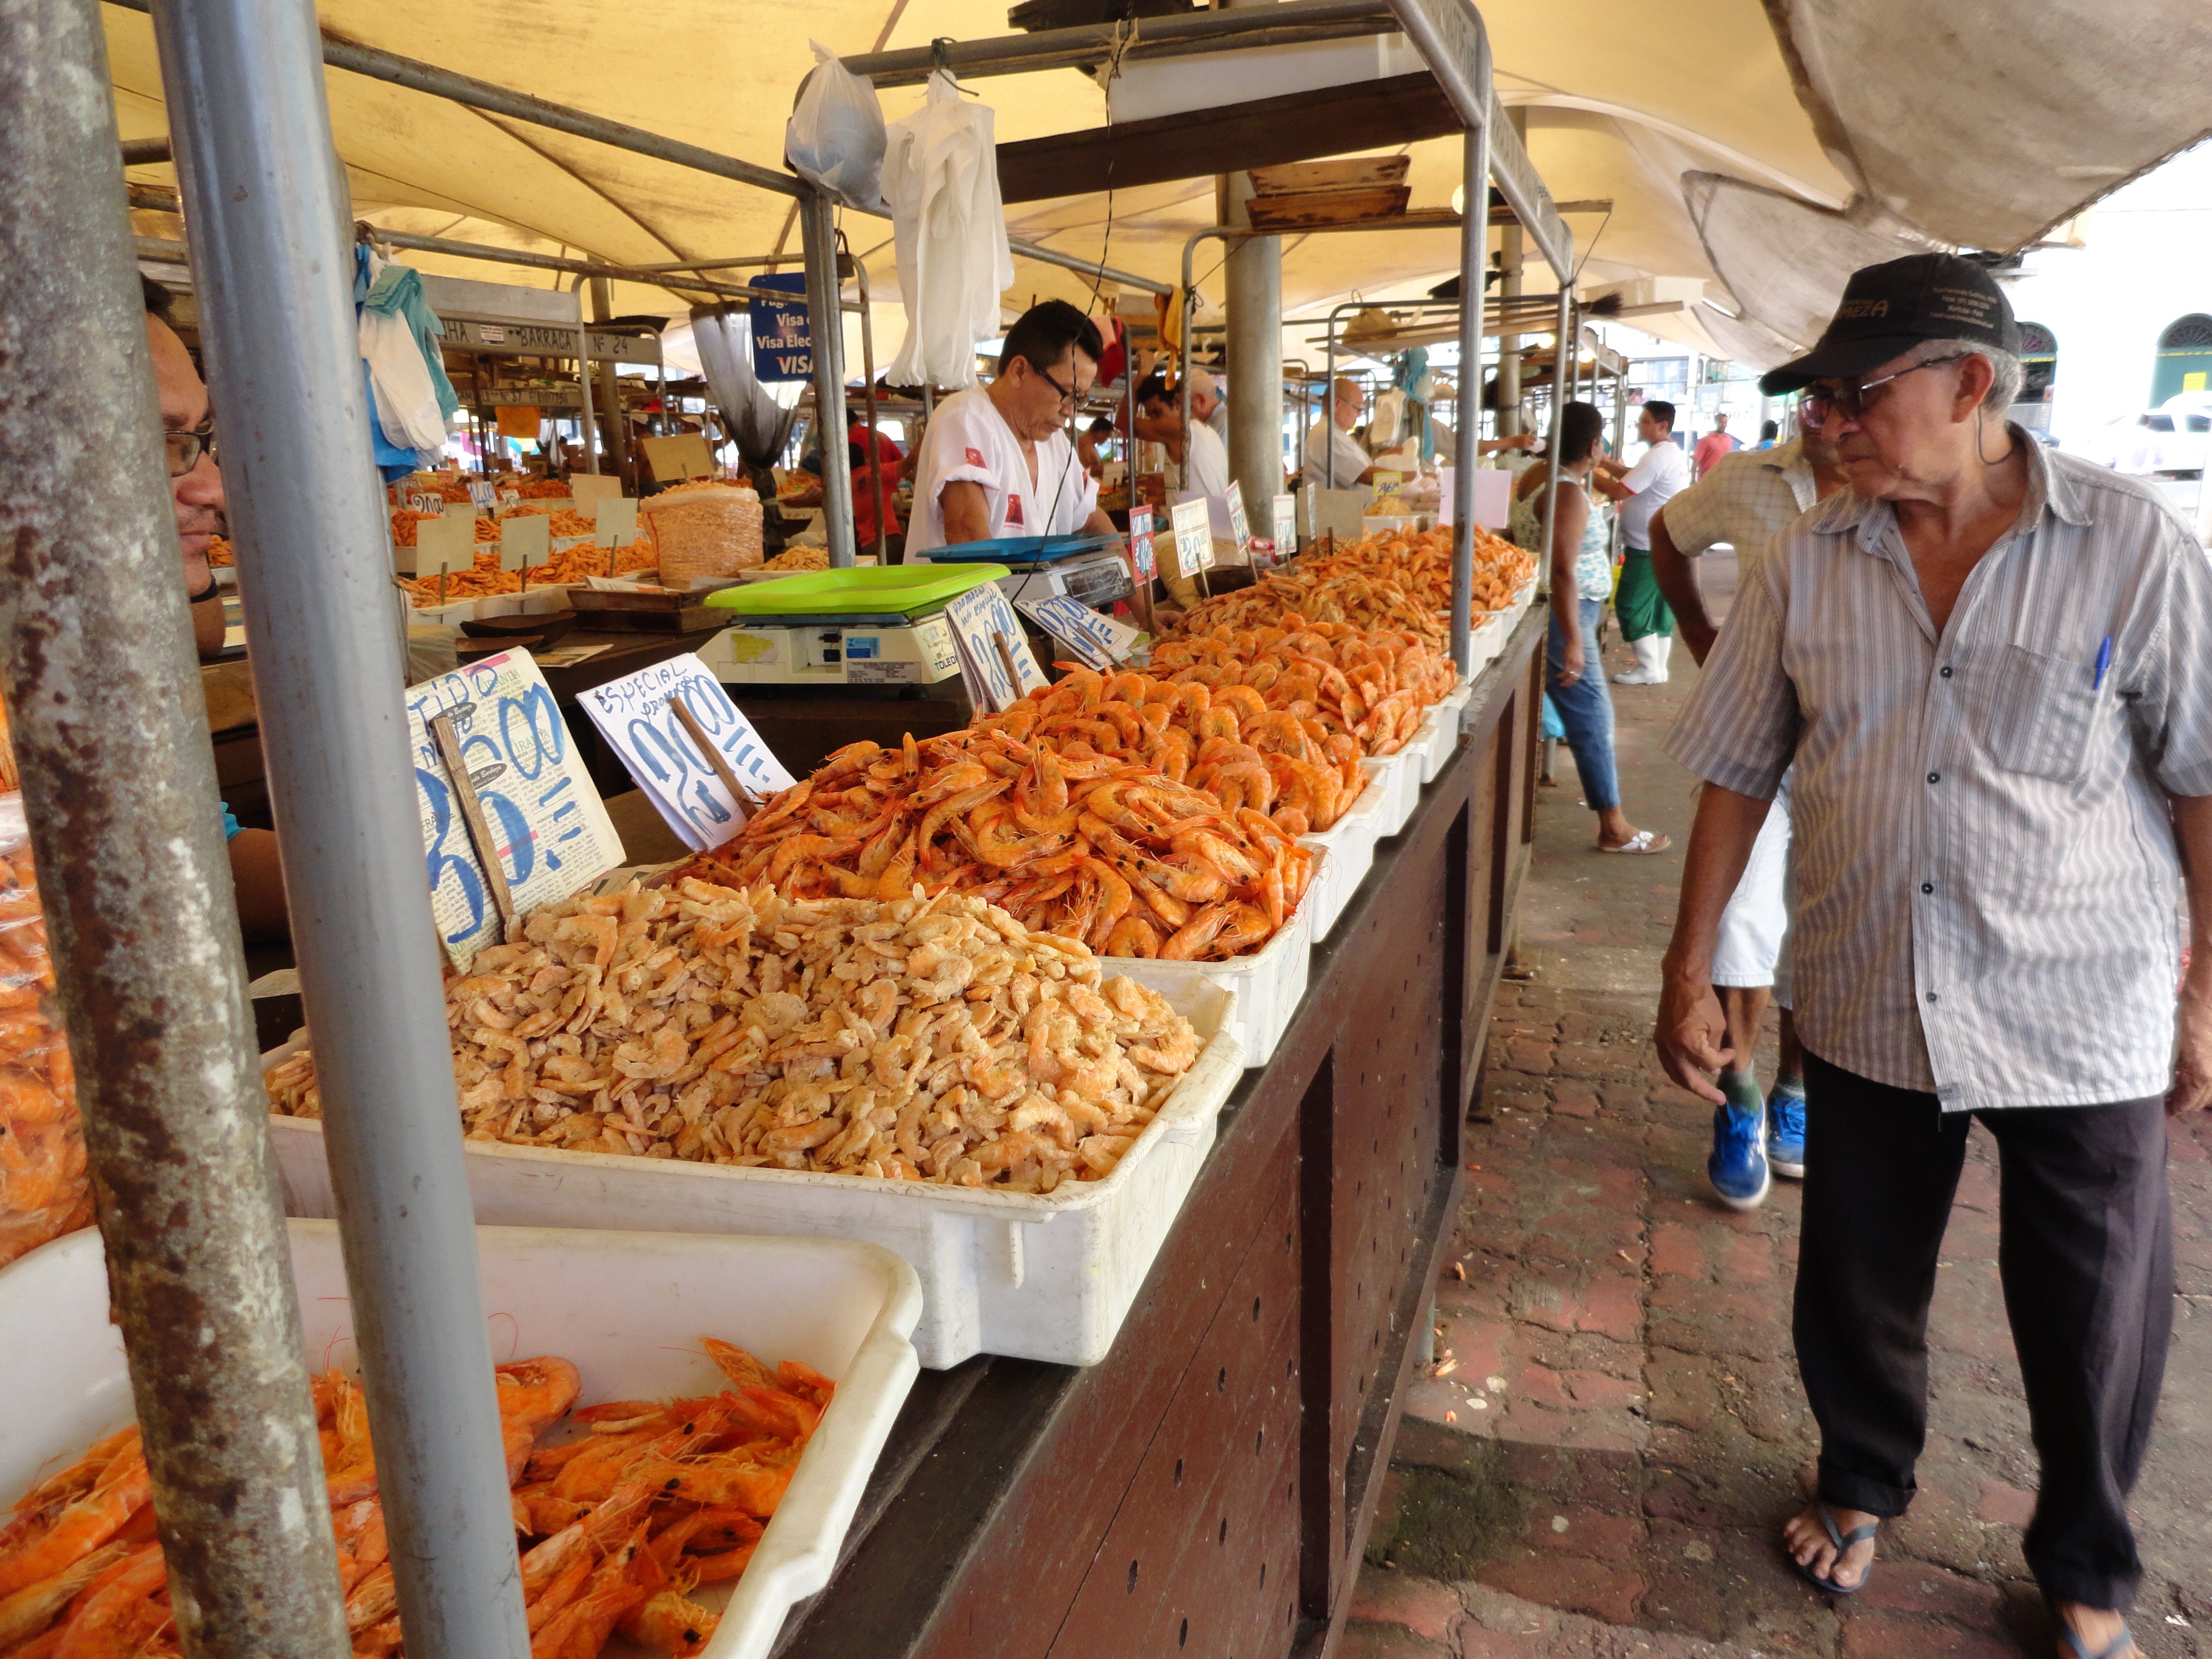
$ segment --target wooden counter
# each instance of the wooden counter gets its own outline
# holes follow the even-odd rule
[[[1221,1116],[1219,1137],[1107,1360],[1086,1370],[988,1358],[921,1376],[869,1487],[832,1585],[793,1613],[775,1651],[785,1659],[1126,1659],[1136,1655],[1249,1659],[1324,1654],[1341,1629],[1397,1423],[1399,1395],[1419,1358],[1442,1246],[1462,1188],[1461,1123],[1480,1083],[1483,1036],[1532,836],[1534,764],[1539,722],[1539,608],[1477,682],[1469,733],[1401,835],[1380,844],[1373,870],[1313,961],[1308,996],[1270,1064],[1248,1073]]]

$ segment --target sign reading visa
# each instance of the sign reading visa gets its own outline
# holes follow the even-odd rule
[[[813,353],[804,273],[757,275],[750,279],[750,287],[791,292],[797,297],[792,303],[754,297],[748,301],[755,372],[762,381],[805,381],[813,374]]]

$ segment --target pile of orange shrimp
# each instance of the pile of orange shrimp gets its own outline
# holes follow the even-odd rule
[[[580,1388],[575,1366],[555,1356],[502,1364],[495,1369],[533,1659],[593,1659],[617,1633],[659,1653],[697,1655],[720,1621],[690,1592],[742,1575],[836,1387],[806,1365],[787,1359],[772,1370],[740,1347],[704,1338],[702,1345],[732,1386],[713,1396],[665,1401],[611,1401],[573,1413],[586,1433],[556,1446],[542,1443],[574,1406]],[[150,1479],[136,1425],[97,1442],[79,1461],[35,1485],[0,1527],[0,1652],[10,1659],[102,1659],[110,1655],[175,1656],[181,1650],[150,1501]],[[352,1379],[335,1369],[313,1380],[351,1650],[367,1659],[404,1653],[364,1397]]]
[[[551,551],[546,562],[519,572],[500,568],[496,529],[491,530],[489,544],[484,532],[491,521],[478,519],[478,544],[472,569],[447,573],[444,591],[447,601],[522,592],[526,576],[531,587],[583,584],[592,577],[609,574],[609,550],[587,543]],[[651,544],[641,538],[630,545],[613,550],[615,574],[652,568],[658,560]],[[434,605],[440,603],[438,579],[435,575],[400,580],[416,605]]]
[[[1373,536],[1326,553],[1310,553],[1243,590],[1203,600],[1190,608],[1170,637],[1291,625],[1293,614],[1306,622],[1412,633],[1438,647],[1448,635],[1452,556],[1449,530]],[[1478,529],[1474,550],[1473,611],[1486,612],[1506,609],[1534,572],[1533,560],[1523,549]]]
[[[393,544],[401,547],[416,546],[417,540],[416,526],[422,519],[435,516],[401,507],[390,514]],[[495,547],[500,539],[500,533],[495,525],[489,520],[479,516],[474,520],[473,537],[479,548],[478,557],[481,562],[483,545],[489,544]]]
[[[1258,949],[1276,933],[1297,904],[1310,878],[1313,854],[1263,811],[1232,806],[1146,763],[1079,743],[1030,744],[998,723],[988,722],[892,750],[864,740],[835,752],[812,776],[774,798],[732,842],[692,861],[685,872],[734,887],[765,884],[788,896],[896,896],[916,883],[930,894],[949,890],[981,896],[1030,928],[1079,940],[1107,957],[1220,961]]]
[[[1413,631],[1354,629],[1341,623],[1311,623],[1292,611],[1273,625],[1181,635],[1156,647],[1150,670],[1172,684],[1207,686],[1217,707],[1242,690],[1278,715],[1287,713],[1331,753],[1378,756],[1395,753],[1411,738],[1427,708],[1449,694],[1458,678],[1451,659]]]
[[[92,1200],[70,1052],[60,1025],[51,1007],[54,981],[29,845],[21,817],[20,796],[0,797],[0,1266],[93,1221]]]

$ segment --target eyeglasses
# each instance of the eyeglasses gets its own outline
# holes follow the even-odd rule
[[[1799,405],[1801,425],[1815,428],[1825,426],[1832,413],[1840,413],[1847,419],[1858,419],[1878,398],[1869,398],[1868,394],[1911,373],[1960,361],[1961,356],[1952,356],[1923,362],[1880,379],[1826,391],[1809,387],[1802,394]]]
[[[165,431],[164,435],[170,477],[181,478],[194,471],[203,455],[219,465],[216,438],[211,421],[198,429],[191,431]]]
[[[1059,403],[1062,408],[1073,409],[1079,393],[1073,386],[1062,386],[1049,371],[1032,364],[1037,374],[1058,394]]]

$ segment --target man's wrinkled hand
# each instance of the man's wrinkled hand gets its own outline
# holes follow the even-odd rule
[[[2184,987],[2178,1008],[2178,1041],[2174,1081],[2165,1103],[2169,1116],[2177,1116],[2212,1106],[2212,975],[2201,977],[2194,963]]]
[[[1725,1097],[1712,1081],[1712,1075],[1734,1060],[1733,1050],[1725,1045],[1726,1024],[1719,1001],[1709,982],[1669,977],[1663,982],[1655,1029],[1655,1042],[1665,1072],[1675,1083],[1715,1105],[1725,1103]]]

